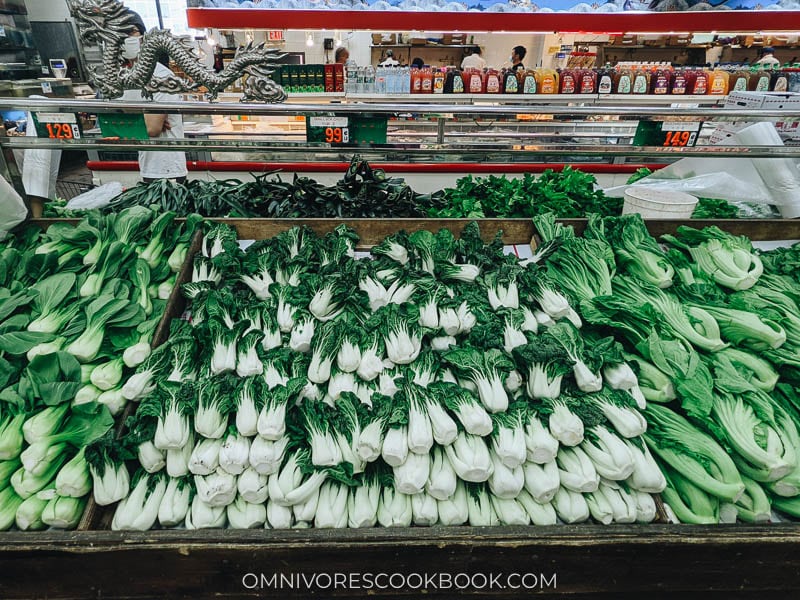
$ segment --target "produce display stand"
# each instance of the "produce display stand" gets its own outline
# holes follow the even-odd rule
[[[499,576],[496,584],[428,588],[424,596],[447,598],[470,594],[506,599],[534,594],[545,596],[640,598],[704,597],[788,598],[800,588],[800,524],[778,522],[767,525],[687,526],[662,523],[643,525],[562,525],[550,527],[444,527],[353,530],[176,530],[139,533],[108,531],[109,513],[91,502],[76,532],[0,533],[0,597],[4,600],[39,598],[225,598],[270,596],[282,598],[383,596],[416,598],[422,595],[418,588],[336,586],[338,578],[382,573],[406,575],[433,574]],[[243,239],[264,239],[296,225],[306,225],[321,234],[344,222],[355,229],[366,249],[394,231],[447,228],[457,234],[470,219],[305,220],[225,219]],[[651,220],[646,223],[653,236],[673,232],[682,224],[700,228],[710,225],[756,240],[800,240],[800,220]],[[535,234],[530,220],[481,219],[481,232],[486,240],[503,230],[505,244],[530,244]],[[4,155],[9,148],[138,147],[135,142],[43,140],[34,138],[0,139]],[[800,156],[798,148],[693,148],[708,156]],[[113,103],[27,101],[28,108],[53,112],[78,110],[124,110]],[[167,338],[170,321],[183,313],[183,300],[176,285],[153,342],[156,346]],[[166,108],[152,103],[145,109],[189,114],[206,112],[243,112],[242,106],[185,104]],[[776,114],[718,109],[711,116],[764,119]],[[710,110],[642,109],[649,118]],[[196,236],[177,283],[187,281],[191,273],[191,258],[200,246]],[[534,574],[527,589],[510,585],[508,574]],[[293,577],[291,585],[265,585],[275,573]],[[315,151],[339,156],[343,149],[318,147]],[[562,220],[580,232],[586,220]],[[663,148],[642,149],[644,155],[665,155]],[[175,145],[150,143],[153,150],[174,149]],[[253,111],[276,112],[276,107],[255,107]],[[1,164],[8,175],[14,177],[13,165]],[[615,114],[631,114],[615,106]],[[0,101],[2,107],[15,101]]]

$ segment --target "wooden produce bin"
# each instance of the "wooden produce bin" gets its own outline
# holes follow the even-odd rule
[[[484,596],[495,598],[548,597],[635,599],[686,598],[792,598],[800,587],[800,524],[788,523],[699,526],[656,523],[644,525],[560,525],[549,527],[434,527],[350,529],[240,530],[155,530],[142,533],[108,531],[111,510],[89,508],[79,531],[15,532],[0,534],[0,600],[104,598],[149,599],[186,598],[360,598],[366,596],[397,598]],[[306,225],[321,235],[344,223],[354,228],[361,238],[360,249],[367,249],[395,231],[446,228],[458,234],[470,219],[329,220],[325,219],[215,219],[233,225],[241,239],[265,239],[296,225]],[[651,220],[646,222],[652,235],[672,234],[680,224],[700,228],[712,225],[757,241],[800,239],[800,220]],[[529,244],[535,235],[531,220],[481,219],[481,233],[488,242],[502,229],[505,244]],[[156,338],[161,343],[169,329],[167,318],[179,317],[184,307],[177,286]],[[191,258],[200,246],[197,237],[179,279],[186,282],[191,274]],[[587,220],[561,220],[582,232]],[[420,590],[419,578],[433,577],[425,590]],[[406,583],[400,590],[390,581]]]

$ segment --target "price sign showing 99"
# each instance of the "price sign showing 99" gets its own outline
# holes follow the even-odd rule
[[[327,127],[325,130],[325,143],[335,144],[348,143],[349,141],[349,131],[347,127]]]

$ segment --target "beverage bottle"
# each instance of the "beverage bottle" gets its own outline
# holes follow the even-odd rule
[[[538,68],[536,72],[538,93],[543,94],[557,94],[559,89],[559,77],[557,72],[551,69],[543,68]]]
[[[521,89],[522,93],[527,94],[537,94],[537,86],[536,73],[534,69],[528,69],[525,73],[522,79]]]
[[[744,68],[740,66],[731,76],[729,82],[729,91],[747,91],[749,78],[749,72]]]
[[[709,90],[709,76],[708,72],[702,69],[695,70],[695,79],[693,87],[691,91],[691,95],[706,95]]]
[[[709,95],[728,95],[730,80],[730,75],[727,71],[720,69],[716,69],[710,73]]]
[[[784,70],[776,67],[772,75],[771,84],[771,91],[778,92],[786,92],[788,89],[788,84],[789,80],[788,73]]]
[[[422,85],[421,93],[426,94],[433,94],[433,73],[430,68],[422,69],[421,82],[421,87]]]
[[[650,93],[656,95],[665,95],[670,93],[672,86],[673,74],[671,70],[662,67],[655,72],[651,79],[651,88]]]
[[[500,75],[497,71],[493,69],[489,69],[485,76],[485,93],[490,94],[497,94],[501,93],[501,79]]]
[[[379,66],[376,70],[375,87],[375,94],[386,94],[386,68]]]
[[[422,73],[420,69],[412,69],[410,72],[410,93],[417,94],[422,92]]]
[[[632,94],[647,94],[650,88],[650,72],[644,68],[640,68],[633,73],[633,79]]]
[[[575,94],[579,93],[578,88],[578,74],[573,69],[564,69],[559,73],[560,85],[559,94]]]
[[[410,74],[411,70],[410,67],[403,67],[400,73],[400,93],[407,94],[411,93],[410,87],[411,85]]]
[[[519,79],[518,81],[516,70],[505,70],[503,74],[504,87],[504,93],[509,94],[516,94],[520,92]]]
[[[604,68],[599,71],[598,76],[598,94],[611,94],[613,89],[613,72],[607,64]]]
[[[633,83],[633,72],[626,66],[617,69],[614,79],[613,86],[613,93],[618,94],[628,94],[632,93]]]
[[[449,69],[447,75],[445,74],[444,70],[440,69],[435,69],[433,76],[433,94],[443,94],[445,91],[445,81],[447,76],[449,76]]]
[[[364,74],[364,93],[369,94],[375,94],[375,78],[376,80],[375,70],[372,65],[368,65],[365,69]]]
[[[579,94],[593,94],[597,93],[597,73],[592,69],[585,69],[578,72],[579,80]]]

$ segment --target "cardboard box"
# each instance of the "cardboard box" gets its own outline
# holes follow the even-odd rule
[[[462,45],[466,44],[467,36],[463,33],[456,33],[454,34],[444,34],[443,36],[442,43],[445,45]]]
[[[423,46],[427,44],[428,40],[425,38],[410,38],[408,41],[410,45],[417,46]]]
[[[391,33],[372,33],[372,45],[391,45],[397,43],[397,34]]]
[[[335,92],[336,88],[335,79],[335,65],[331,64],[325,64],[324,67],[324,92]]]

